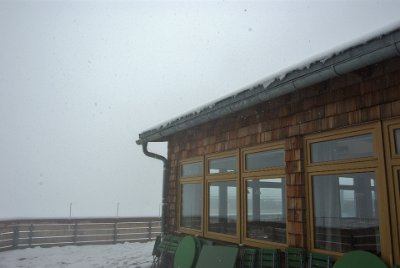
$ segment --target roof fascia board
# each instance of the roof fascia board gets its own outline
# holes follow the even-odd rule
[[[303,67],[288,72],[282,76],[265,80],[254,86],[215,102],[196,111],[187,113],[164,124],[139,134],[139,139],[136,143],[140,145],[146,142],[152,142],[165,141],[167,137],[181,131],[207,122],[244,109],[249,107],[278,97],[308,86],[348,73],[355,70],[395,56],[400,56],[400,27],[388,33],[374,38],[364,43],[356,45],[335,54],[329,58],[315,61]]]

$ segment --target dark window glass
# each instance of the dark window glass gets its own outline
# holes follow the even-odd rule
[[[286,225],[285,202],[285,178],[272,178],[270,179],[257,179],[247,180],[246,187],[247,185],[247,218],[246,233],[248,238],[270,241],[281,243],[286,243]]]
[[[180,226],[183,227],[201,230],[201,205],[202,201],[201,194],[201,183],[188,183],[186,184],[182,184],[181,201],[181,205]]]
[[[209,193],[208,230],[212,232],[235,235],[236,233],[237,211],[236,205],[237,199],[236,186],[236,182],[232,181],[226,181],[222,182],[215,182],[209,183]]]
[[[236,172],[236,157],[234,156],[230,156],[232,157],[228,157],[222,158],[209,160],[209,169],[208,173],[211,174],[216,174],[225,173]]]
[[[364,134],[366,135],[361,135],[332,140],[313,143],[311,145],[311,162],[317,163],[318,162],[323,162],[341,160],[353,159],[373,156],[373,149],[372,134]]]
[[[380,250],[379,223],[378,225],[377,206],[376,185],[374,172],[366,172],[362,173],[340,174],[312,176],[314,216],[313,214],[314,226],[314,242],[316,248],[340,252],[345,252],[353,250],[364,250],[379,254]]]
[[[245,161],[246,170],[254,170],[275,167],[282,167],[284,164],[284,151],[283,149],[279,149],[277,150],[272,150],[246,154]]]
[[[400,152],[400,129],[395,129],[394,132],[395,137],[396,153],[399,154]]]
[[[194,162],[196,163],[192,163],[184,164],[182,166],[182,177],[189,177],[198,176],[202,176],[203,171],[203,167],[202,162]]]

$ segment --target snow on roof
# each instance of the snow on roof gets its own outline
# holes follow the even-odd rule
[[[163,141],[165,137],[173,134],[179,131],[218,118],[209,113],[218,109],[227,109],[234,113],[237,109],[230,108],[233,105],[242,101],[244,96],[246,98],[252,97],[268,89],[275,89],[288,82],[294,83],[294,80],[301,76],[306,76],[313,72],[320,71],[320,76],[325,77],[322,72],[324,68],[331,67],[339,62],[357,60],[359,56],[356,54],[371,53],[387,45],[393,46],[398,55],[400,55],[400,22],[389,25],[383,29],[371,33],[350,43],[346,43],[332,49],[322,54],[314,56],[287,68],[238,90],[230,94],[205,105],[201,106],[182,115],[162,123],[139,134],[138,144],[155,141]],[[200,120],[196,123],[190,122],[200,116],[205,116],[209,119],[204,120]],[[380,48],[375,48],[374,41],[379,41],[383,39],[383,44],[379,44]],[[271,99],[281,94],[273,92]],[[372,63],[367,60],[365,66]],[[225,115],[229,113],[226,112],[220,115]],[[367,49],[363,48],[371,44]],[[304,87],[297,86],[297,89]],[[349,55],[344,54],[351,54],[349,60]],[[357,66],[360,68],[364,66]],[[243,106],[243,109],[247,107]]]

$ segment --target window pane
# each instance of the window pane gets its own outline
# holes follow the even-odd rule
[[[236,157],[234,156],[230,157],[228,157],[217,159],[209,160],[209,174],[216,174],[223,173],[236,172]]]
[[[346,252],[352,250],[364,250],[372,252],[376,254],[380,254],[380,245],[379,228],[377,212],[376,184],[374,172],[366,172],[362,173],[339,174],[312,176],[313,189],[314,223],[314,242],[316,248],[341,252]]]
[[[270,241],[281,243],[286,243],[286,226],[285,203],[285,179],[281,178],[276,178],[274,179],[257,179],[247,180],[247,226],[246,234],[248,238]]]
[[[356,208],[355,195],[355,191],[353,190],[347,190],[341,189],[340,192],[340,197],[341,213],[341,217],[344,218],[352,217],[356,217]]]
[[[400,129],[395,129],[394,131],[395,141],[396,149],[396,153],[399,154],[400,152]]]
[[[246,157],[245,162],[246,170],[253,170],[267,168],[276,167],[280,167],[284,165],[284,151],[283,149],[279,149],[277,150],[273,150],[246,154],[245,159]]]
[[[203,167],[202,162],[196,162],[194,163],[183,164],[182,167],[182,177],[188,177],[197,176],[201,176],[203,172],[202,173]]]
[[[366,135],[361,135],[326,141],[314,143],[311,144],[311,162],[325,162],[330,161],[352,159],[373,156],[373,151],[372,134],[364,134]]]
[[[235,235],[236,233],[237,210],[236,209],[236,183],[233,181],[229,181],[225,182],[215,182],[209,183],[209,207],[208,230],[212,232]]]
[[[181,205],[180,226],[183,227],[200,230],[201,228],[201,183],[189,183],[187,184],[182,184],[181,201]]]

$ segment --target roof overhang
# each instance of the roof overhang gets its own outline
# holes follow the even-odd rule
[[[400,26],[395,29],[370,39],[365,42],[355,44],[328,57],[324,57],[279,75],[261,81],[241,91],[193,111],[189,112],[162,124],[145,131],[139,134],[139,139],[135,142],[139,145],[149,142],[155,142],[166,141],[168,137],[180,131],[197,126],[210,121],[230,114],[303,88],[350,72],[379,62],[396,56],[400,56]]]

